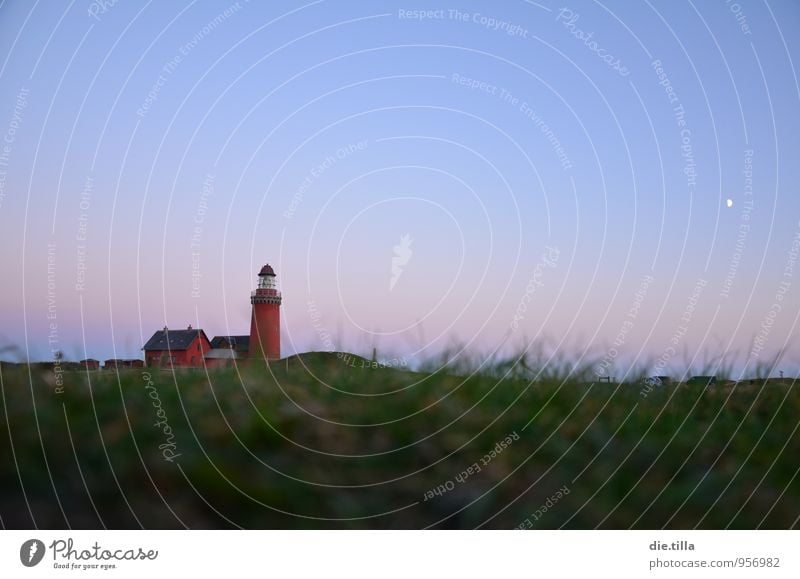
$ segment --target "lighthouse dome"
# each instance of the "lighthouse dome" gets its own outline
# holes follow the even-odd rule
[[[272,267],[269,264],[265,264],[261,269],[258,275],[261,276],[276,276],[276,275]]]

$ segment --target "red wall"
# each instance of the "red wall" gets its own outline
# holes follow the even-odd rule
[[[254,303],[252,308],[249,357],[280,359],[280,305],[272,303]]]
[[[199,334],[191,343],[186,350],[174,350],[171,352],[167,350],[149,350],[145,352],[146,361],[145,362],[147,367],[156,367],[160,366],[167,367],[173,365],[177,367],[203,367],[203,358],[205,354],[210,348],[210,344],[208,340],[203,337],[203,334]],[[174,357],[175,361],[171,362],[170,357]]]

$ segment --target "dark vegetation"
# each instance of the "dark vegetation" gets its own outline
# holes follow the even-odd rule
[[[232,528],[515,528],[527,520],[532,528],[791,528],[800,517],[800,394],[795,380],[760,380],[699,386],[671,384],[646,390],[641,383],[615,384],[571,381],[568,371],[552,372],[535,383],[512,366],[497,364],[474,375],[456,375],[451,368],[413,372],[392,368],[360,367],[361,358],[346,364],[334,354],[316,353],[278,362],[212,371],[130,369],[100,372],[71,369],[56,377],[52,367],[0,364],[0,516],[6,528]],[[542,513],[541,506],[565,485],[570,491]],[[518,439],[496,450],[513,432]],[[463,474],[477,462],[481,472]]]

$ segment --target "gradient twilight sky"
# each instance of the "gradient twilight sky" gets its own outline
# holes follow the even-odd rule
[[[1,357],[49,358],[56,347],[70,358],[141,357],[140,347],[156,328],[196,326],[212,335],[249,333],[249,294],[262,263],[274,265],[283,295],[282,354],[331,348],[419,360],[461,341],[473,352],[509,351],[543,339],[571,357],[615,355],[611,373],[621,377],[627,363],[667,355],[666,368],[684,369],[695,354],[737,357],[736,367],[751,375],[755,363],[787,348],[780,370],[798,371],[797,332],[800,309],[800,227],[800,89],[798,83],[800,4],[793,0],[748,1],[478,2],[139,2],[43,1],[0,4],[0,224],[5,246],[0,258],[0,345],[20,348]],[[760,336],[758,357],[750,341]]]

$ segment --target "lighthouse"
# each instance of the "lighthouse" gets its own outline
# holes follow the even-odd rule
[[[280,358],[280,307],[282,300],[281,294],[277,289],[275,272],[270,265],[266,264],[261,269],[258,275],[257,287],[251,294],[252,313],[249,346],[249,357],[271,360]]]

